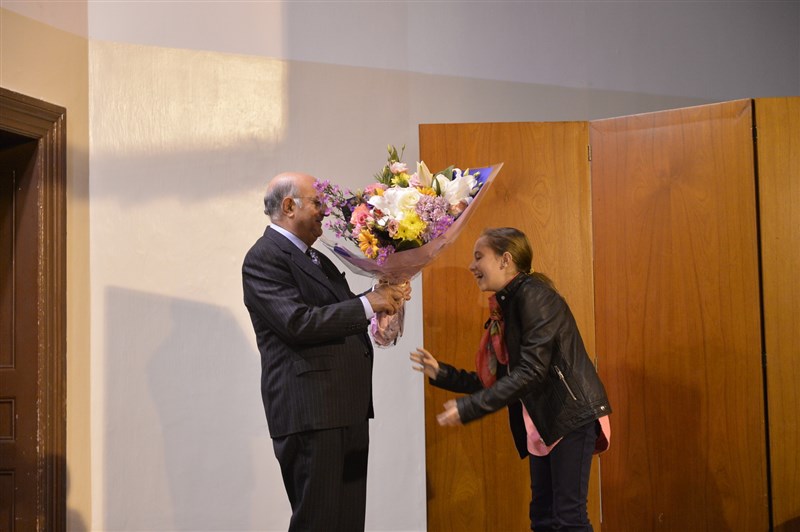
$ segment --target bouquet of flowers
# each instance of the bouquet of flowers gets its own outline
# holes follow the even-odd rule
[[[330,216],[326,226],[333,231],[339,240],[349,244],[351,249],[325,238],[321,239],[353,272],[389,282],[408,282],[420,272],[444,247],[455,239],[484,190],[489,186],[503,163],[483,168],[461,170],[453,166],[435,173],[431,173],[423,161],[417,162],[416,171],[410,175],[408,166],[401,161],[404,148],[399,152],[389,144],[387,164],[375,176],[375,182],[361,190],[349,191],[327,181],[319,181],[316,186]],[[398,336],[402,335],[403,310],[393,316],[377,315],[373,317],[371,332],[377,344],[383,346],[395,343]]]

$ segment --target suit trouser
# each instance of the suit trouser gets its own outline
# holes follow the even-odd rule
[[[304,432],[273,439],[273,447],[281,468],[283,480],[292,509],[289,531],[318,531],[355,532],[364,530],[366,502],[366,485],[369,439],[368,420],[349,427]]]
[[[529,455],[530,464],[532,499],[530,506],[531,529],[537,532],[557,531],[593,531],[587,512],[588,487],[592,458],[599,427],[598,421],[593,421],[576,429],[562,438],[549,454],[542,457]]]

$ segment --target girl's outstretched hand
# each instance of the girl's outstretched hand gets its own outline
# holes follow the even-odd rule
[[[442,426],[458,426],[463,424],[460,417],[455,400],[449,400],[444,403],[444,411],[437,415],[437,421]]]
[[[414,351],[410,353],[410,360],[413,362],[412,369],[423,373],[428,377],[432,379],[436,379],[439,372],[439,363],[426,349],[419,347]]]

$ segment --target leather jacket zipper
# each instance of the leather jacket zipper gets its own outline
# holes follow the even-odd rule
[[[563,383],[573,400],[577,401],[577,398],[570,387],[565,378],[559,367],[554,365],[555,366],[553,366],[558,376]]]

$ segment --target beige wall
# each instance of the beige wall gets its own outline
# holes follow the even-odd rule
[[[94,526],[99,529],[178,530],[285,530],[291,513],[267,431],[259,390],[260,366],[252,326],[242,300],[241,265],[245,252],[264,231],[263,192],[268,178],[283,170],[300,170],[350,186],[364,186],[385,162],[386,142],[409,143],[408,161],[416,151],[416,126],[408,122],[406,107],[396,103],[406,99],[407,75],[354,68],[337,69],[260,57],[92,41],[90,45],[92,254],[93,448]],[[421,342],[421,296],[410,303],[408,328],[398,347],[378,351],[375,362],[375,419],[372,424],[367,529],[419,530],[425,526],[424,433],[421,378],[409,369],[407,353]],[[349,274],[350,284],[357,292],[369,287],[369,279]]]
[[[88,43],[86,38],[62,31],[0,8],[0,87],[65,107],[67,111],[67,390],[67,409],[68,529],[83,530],[89,526],[91,510],[90,462],[91,457],[90,426],[90,354],[89,343],[90,321],[89,223],[88,200],[89,177],[88,70]],[[85,6],[72,2],[73,15],[82,9],[85,18]]]

